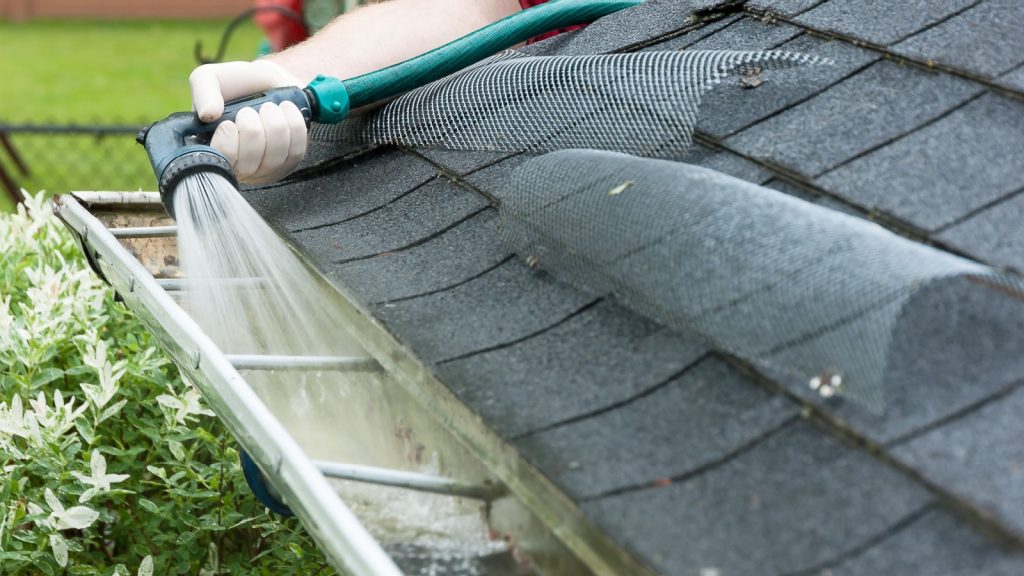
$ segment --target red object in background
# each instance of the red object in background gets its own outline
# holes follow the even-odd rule
[[[308,32],[305,26],[301,21],[303,0],[256,0],[255,4],[256,8],[275,6],[291,10],[298,17],[298,21],[280,12],[271,10],[262,10],[255,13],[254,18],[255,23],[263,30],[274,52],[283,50],[308,38]]]
[[[304,24],[277,11],[266,10],[257,12],[254,17],[255,21],[263,30],[269,41],[273,51],[277,52],[283,50],[308,38],[309,34]],[[278,6],[292,11],[301,18],[303,4],[303,0],[255,0],[256,7]],[[578,25],[559,29],[542,34],[530,39],[529,43],[536,42],[565,32],[579,29],[586,26]],[[523,9],[542,4],[549,0],[520,0],[520,4]]]
[[[532,38],[528,42],[528,44],[549,38],[568,31],[577,30],[585,27],[585,25],[577,25],[569,27],[562,28],[545,33]],[[549,0],[520,0],[520,4],[523,9],[525,9],[542,4],[547,2]]]

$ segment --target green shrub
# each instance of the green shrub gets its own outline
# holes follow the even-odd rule
[[[149,334],[85,264],[69,233],[57,222],[41,194],[31,198],[13,214],[0,215],[0,447],[0,574],[300,574],[333,573],[297,523],[271,518],[249,493],[239,467],[234,441],[203,403],[196,390],[182,381],[172,364],[156,349]]]

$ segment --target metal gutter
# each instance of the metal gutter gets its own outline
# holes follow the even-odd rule
[[[153,334],[179,367],[186,378],[198,387],[209,404],[261,469],[272,486],[287,502],[322,549],[333,566],[343,573],[359,576],[397,576],[402,572],[340,498],[327,480],[233,366],[231,362],[162,288],[156,280],[74,196],[64,195],[53,199],[54,212],[72,231],[89,259],[117,293]],[[126,199],[128,204],[148,204],[149,198]]]

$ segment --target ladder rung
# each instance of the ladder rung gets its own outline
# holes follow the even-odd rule
[[[506,494],[504,486],[497,484],[471,484],[440,476],[399,470],[351,464],[313,460],[314,465],[327,477],[346,480],[408,489],[452,496],[458,496],[487,501],[492,501]]]
[[[177,235],[177,226],[153,226],[151,227],[134,227],[110,228],[109,230],[112,235],[117,238],[145,238],[168,237],[173,237]]]
[[[166,291],[171,292],[179,292],[184,291],[185,280],[178,278],[158,278],[157,281],[160,286]]]
[[[379,365],[374,359],[365,357],[300,356],[272,355],[229,355],[225,356],[237,370],[317,370],[340,371],[376,371],[380,369]]]
[[[230,287],[251,287],[255,288],[263,286],[267,283],[260,278],[237,278],[214,281],[217,286]],[[184,278],[161,278],[157,280],[159,284],[165,291],[172,292],[189,291],[191,281]]]

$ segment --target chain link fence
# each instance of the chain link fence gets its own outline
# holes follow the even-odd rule
[[[112,190],[117,191],[156,190],[156,182],[145,151],[133,140],[144,122],[134,123],[118,122],[86,125],[26,124],[7,124],[0,122],[0,193],[13,201],[19,200],[21,188],[31,193],[43,190],[55,194],[78,190]]]

